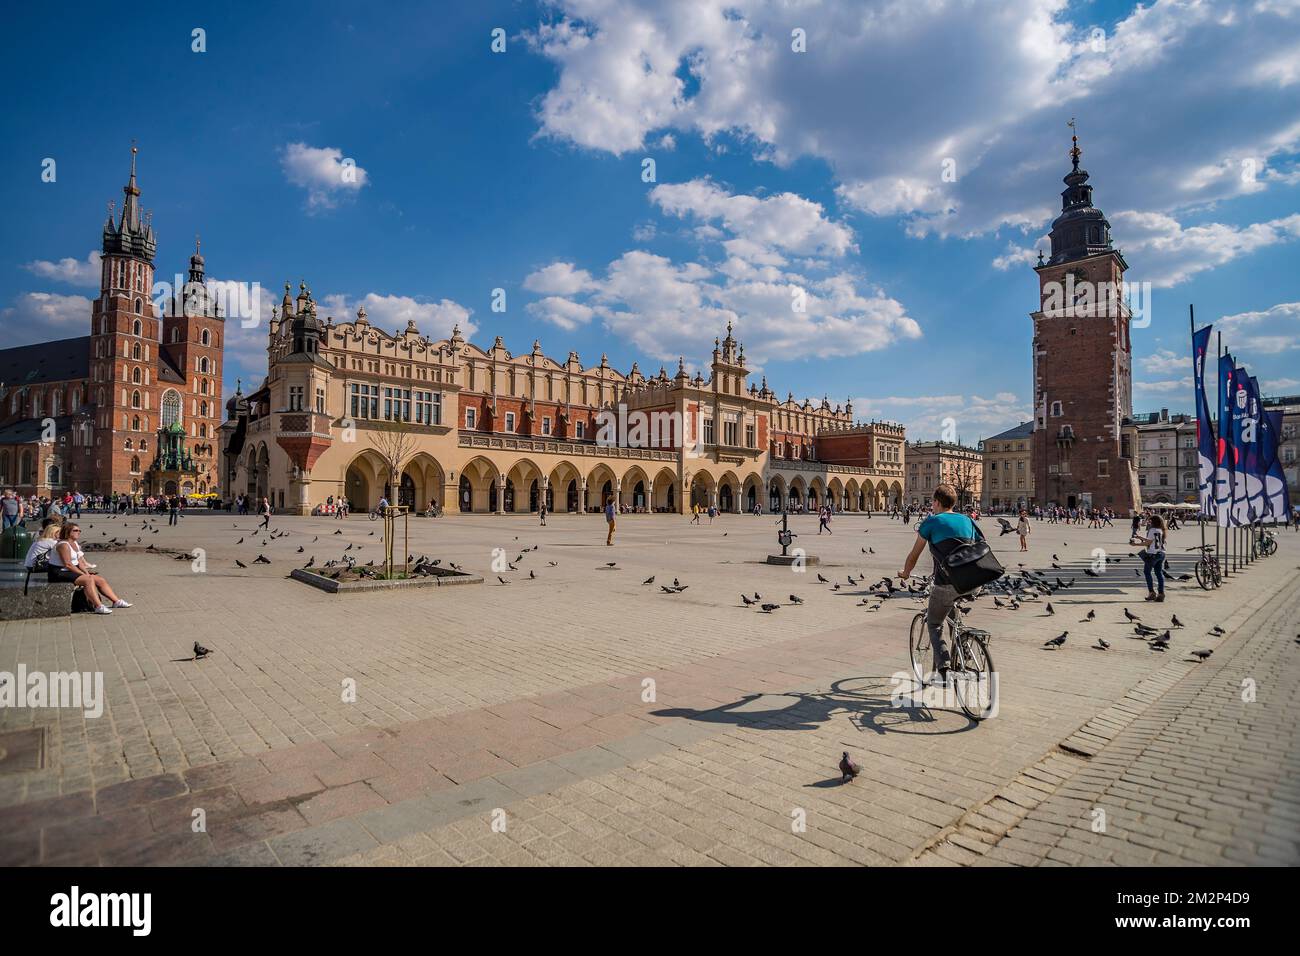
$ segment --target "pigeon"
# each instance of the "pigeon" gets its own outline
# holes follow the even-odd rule
[[[1127,608],[1123,608],[1123,613],[1127,620],[1131,622],[1140,622],[1140,617],[1131,613]]]
[[[1222,636],[1226,634],[1226,632],[1220,625],[1216,625],[1212,627],[1211,632],[1217,636]]]
[[[315,558],[313,554],[309,560],[306,565],[303,566],[304,569],[308,569],[314,566],[315,562]]]
[[[674,577],[673,582],[673,586],[676,587],[680,587],[680,582],[678,578]]]
[[[846,783],[851,782],[860,773],[861,769],[859,765],[852,761],[847,752],[842,752],[842,757],[838,765],[841,775],[841,782]]]
[[[1058,555],[1054,554],[1053,553],[1052,558],[1055,562],[1060,560]]]
[[[1197,658],[1201,662],[1203,662],[1213,654],[1213,650],[1198,650],[1191,652],[1193,656]]]
[[[305,549],[302,545],[297,550],[296,554],[297,553],[304,553]]]
[[[534,570],[530,570],[529,574],[529,578],[532,579],[536,579],[536,575]]]
[[[608,568],[614,568],[618,565],[617,564],[616,562],[607,562],[605,566]]]
[[[1046,614],[1050,616],[1055,614],[1054,609],[1049,601],[1046,606]]]
[[[334,532],[332,533],[335,535],[340,535],[343,533],[341,529]]]
[[[642,582],[643,585],[652,585],[655,581],[655,576],[651,575],[649,578]]]
[[[752,599],[750,599],[747,595],[742,593],[740,597],[742,601],[745,606],[751,606],[757,602]]]
[[[245,570],[248,566],[236,558],[235,562],[238,567]]]
[[[201,660],[213,652],[196,641],[193,646],[194,660]]]
[[[1172,626],[1178,628],[1183,628],[1184,626],[1178,619],[1176,613],[1172,617],[1171,622]]]
[[[1095,619],[1095,610],[1090,610],[1084,619],[1079,622],[1081,623],[1089,622]]]
[[[754,592],[754,599],[757,601],[761,600],[761,596],[758,592]]]
[[[1015,529],[1013,525],[1005,518],[998,518],[997,520],[1001,527],[999,537],[1010,533],[1014,533]]]
[[[677,594],[687,589],[688,586],[660,586],[662,592],[670,594]]]
[[[1100,577],[1100,574],[1090,568],[1085,568],[1084,573],[1091,577]]]
[[[1051,639],[1044,643],[1044,647],[1049,647],[1059,648],[1064,644],[1068,636],[1068,631],[1066,631],[1057,637]]]
[[[1158,633],[1157,629],[1149,627],[1140,623],[1134,625],[1135,633],[1145,637],[1152,636]]]
[[[509,582],[503,578],[499,576],[496,577],[498,577],[498,581],[503,585],[507,585]]]
[[[242,536],[237,543],[238,544],[242,544],[245,540]]]
[[[1007,607],[998,597],[994,596],[993,601],[996,607],[1001,608]]]
[[[547,566],[554,567],[558,566],[558,562],[554,561],[549,561]]]
[[[1096,646],[1096,649],[1107,650],[1111,647],[1110,643],[1101,638],[1098,638]]]
[[[797,595],[792,594],[788,596],[790,601],[793,604],[799,605],[804,603],[803,599],[799,598]]]
[[[264,555],[260,554],[255,558],[253,563],[267,564],[269,565],[271,563]]]
[[[818,581],[821,583],[830,583],[822,574],[818,573],[816,576]]]
[[[778,604],[765,603],[761,605],[761,610],[767,613],[770,613],[780,608],[782,606]]]

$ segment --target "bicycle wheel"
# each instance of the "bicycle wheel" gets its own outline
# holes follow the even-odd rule
[[[1210,569],[1213,585],[1216,589],[1222,585],[1222,577],[1221,568],[1217,560],[1212,560],[1210,564]]]
[[[965,636],[961,643],[961,649],[950,673],[957,702],[966,715],[977,722],[996,714],[998,703],[997,681],[991,656],[984,641],[979,637]]]
[[[924,685],[926,676],[932,666],[933,658],[932,648],[926,623],[926,614],[922,612],[915,615],[912,621],[909,636],[909,651],[913,674],[917,682],[918,687]]]
[[[1211,590],[1214,586],[1212,572],[1208,563],[1204,559],[1198,562],[1195,568],[1195,575],[1198,585],[1204,590]]]

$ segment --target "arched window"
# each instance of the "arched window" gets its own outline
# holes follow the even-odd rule
[[[132,371],[132,384],[141,384],[142,378],[141,368],[135,367]]]
[[[130,469],[132,473],[139,473],[140,469],[140,460],[138,456],[132,456]]]
[[[139,297],[135,298],[134,307],[135,305],[134,311],[138,314],[143,314],[143,300]]]
[[[141,408],[141,394],[139,390],[135,390],[132,394],[131,399],[131,407],[137,409]]]
[[[99,387],[96,392],[96,404],[101,407],[105,404],[104,399],[104,391],[102,387]]]
[[[137,318],[133,323],[133,335],[138,336],[142,335],[142,322]],[[138,299],[137,302],[137,311],[139,311],[138,304]]]
[[[170,388],[163,396],[161,408],[161,422],[163,427],[167,427],[179,421],[181,416],[181,400],[178,392]]]
[[[74,390],[70,396],[70,411],[75,412],[79,410],[81,403],[80,391]]]
[[[205,374],[209,372],[209,359],[206,357],[201,357],[199,361],[199,371]]]
[[[201,393],[205,395],[208,394],[209,388],[209,384],[206,379],[201,381],[200,385],[200,389]]]
[[[61,413],[61,397],[59,392],[56,391],[51,394],[51,416],[58,417]]]
[[[179,327],[174,327],[172,331],[172,342],[177,343],[181,341],[181,331]]]
[[[211,334],[209,330],[205,329],[201,331],[201,344],[206,347],[210,345]]]
[[[132,427],[131,425],[133,431],[140,431],[140,420],[139,416],[134,416],[132,419]]]
[[[36,418],[42,416],[41,405],[41,396],[38,394],[33,394],[32,401],[32,410],[31,417]]]
[[[143,452],[143,451],[147,451],[148,443],[146,439],[141,439],[139,443],[139,450]]]
[[[200,403],[200,413],[201,417],[208,417],[208,405],[205,400],[204,402]]]
[[[132,439],[128,438],[125,441],[124,448],[127,450],[131,450],[133,447],[133,443]]]
[[[199,436],[203,438],[207,438],[207,427],[206,423],[199,423]]]
[[[141,361],[141,347],[140,343],[134,343],[132,347],[132,359],[136,361]]]

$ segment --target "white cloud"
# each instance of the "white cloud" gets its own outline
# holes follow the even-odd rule
[[[1217,322],[1233,327],[1250,326],[1277,321],[1300,320],[1300,302],[1279,303],[1266,310],[1238,313],[1221,317]]]
[[[79,286],[98,288],[101,280],[101,253],[97,250],[91,250],[84,261],[70,257],[66,257],[55,262],[38,260],[24,264],[23,268],[40,277]]]
[[[570,296],[589,290],[592,286],[590,273],[566,262],[555,262],[528,275],[523,282],[524,289],[541,294],[564,296]]]
[[[980,441],[1029,420],[1032,414],[1027,402],[1022,402],[1015,393],[999,392],[990,397],[957,393],[941,395],[862,397],[853,399],[855,417],[874,418],[898,422],[906,427],[908,441],[924,441],[942,439],[949,430],[965,445],[974,446]]]
[[[90,334],[91,299],[83,296],[40,292],[31,292],[18,295],[11,305],[0,311],[0,324],[5,330],[5,338],[8,345],[20,345]]]
[[[333,147],[318,148],[301,143],[293,143],[285,147],[281,154],[281,166],[289,182],[308,190],[307,208],[310,213],[334,208],[342,197],[355,194],[370,181],[367,171],[350,158],[344,157],[340,149]]]
[[[1132,263],[1140,263],[1126,277],[1126,281],[1150,281],[1155,287],[1169,287],[1185,281],[1198,273],[1227,263],[1263,248],[1300,237],[1300,214],[1244,226],[1213,223],[1184,227],[1172,217],[1158,213],[1121,212],[1110,217],[1113,234],[1123,236],[1122,246],[1126,257]]]
[[[449,338],[454,326],[459,324],[463,336],[468,340],[478,328],[470,320],[471,310],[454,301],[445,298],[436,302],[422,301],[406,296],[370,292],[358,300],[339,294],[328,295],[318,302],[318,313],[323,316],[329,315],[337,322],[354,322],[359,307],[364,307],[371,325],[391,333],[405,333],[408,322],[414,322],[420,334],[434,340]]]
[[[1152,355],[1142,357],[1137,360],[1143,370],[1153,374],[1167,374],[1185,371],[1191,364],[1190,352],[1186,355],[1181,355],[1167,349],[1159,349]]]
[[[1041,239],[1035,247],[1017,247],[1014,242],[1009,242],[1003,255],[996,257],[991,263],[994,268],[1000,271],[1006,271],[1014,267],[1025,265],[1034,265],[1037,261],[1037,250],[1050,248],[1049,242],[1045,239]]]
[[[764,198],[728,192],[706,179],[696,179],[689,182],[656,186],[650,193],[650,200],[666,213],[683,218],[690,216],[707,223],[716,222],[738,238],[731,251],[742,258],[751,258],[775,250],[796,255],[825,255],[839,257],[856,250],[851,229],[844,225],[827,220],[822,205],[788,192]]]
[[[1265,392],[1272,393],[1283,393],[1300,387],[1300,379],[1288,378],[1267,379],[1260,382]]]
[[[716,149],[746,147],[758,158],[784,164],[804,156],[826,161],[837,181],[840,201],[875,216],[907,216],[910,235],[973,236],[1004,227],[1037,232],[1059,212],[1055,197],[1068,166],[1066,116],[1074,114],[1101,208],[1140,216],[1195,208],[1286,183],[1296,171],[1278,168],[1300,145],[1295,98],[1299,4],[1250,0],[1155,0],[1110,25],[1100,50],[1091,43],[1093,9],[1063,0],[1008,0],[995,4],[934,0],[923,3],[756,0],[554,0],[530,41],[558,70],[556,83],[538,102],[539,135],[621,155],[644,148],[659,131],[692,131]],[[1161,232],[1195,254],[1189,274],[1227,261],[1215,248],[1214,226]],[[1224,233],[1232,259],[1260,247],[1259,224]],[[808,53],[792,53],[789,32],[793,22],[807,30]],[[1173,264],[1165,264],[1168,285],[1185,278]],[[1128,253],[1135,243],[1117,227],[1115,239]],[[1144,133],[1132,136],[1133,117],[1140,117]]]
[[[589,306],[558,296],[548,296],[538,301],[529,303],[525,308],[531,315],[567,331],[571,331],[589,322],[594,314],[594,310]]]
[[[1141,391],[1159,393],[1167,393],[1182,390],[1187,392],[1190,397],[1193,390],[1193,380],[1191,376],[1175,380],[1167,380],[1147,382],[1133,382],[1134,391]]]

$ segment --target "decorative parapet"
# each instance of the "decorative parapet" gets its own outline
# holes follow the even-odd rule
[[[621,446],[608,446],[522,437],[504,437],[492,435],[473,435],[459,434],[459,446],[463,448],[477,448],[493,450],[503,450],[567,456],[600,457],[616,459],[633,459],[672,462],[677,460],[677,452],[673,450],[630,448]]]

